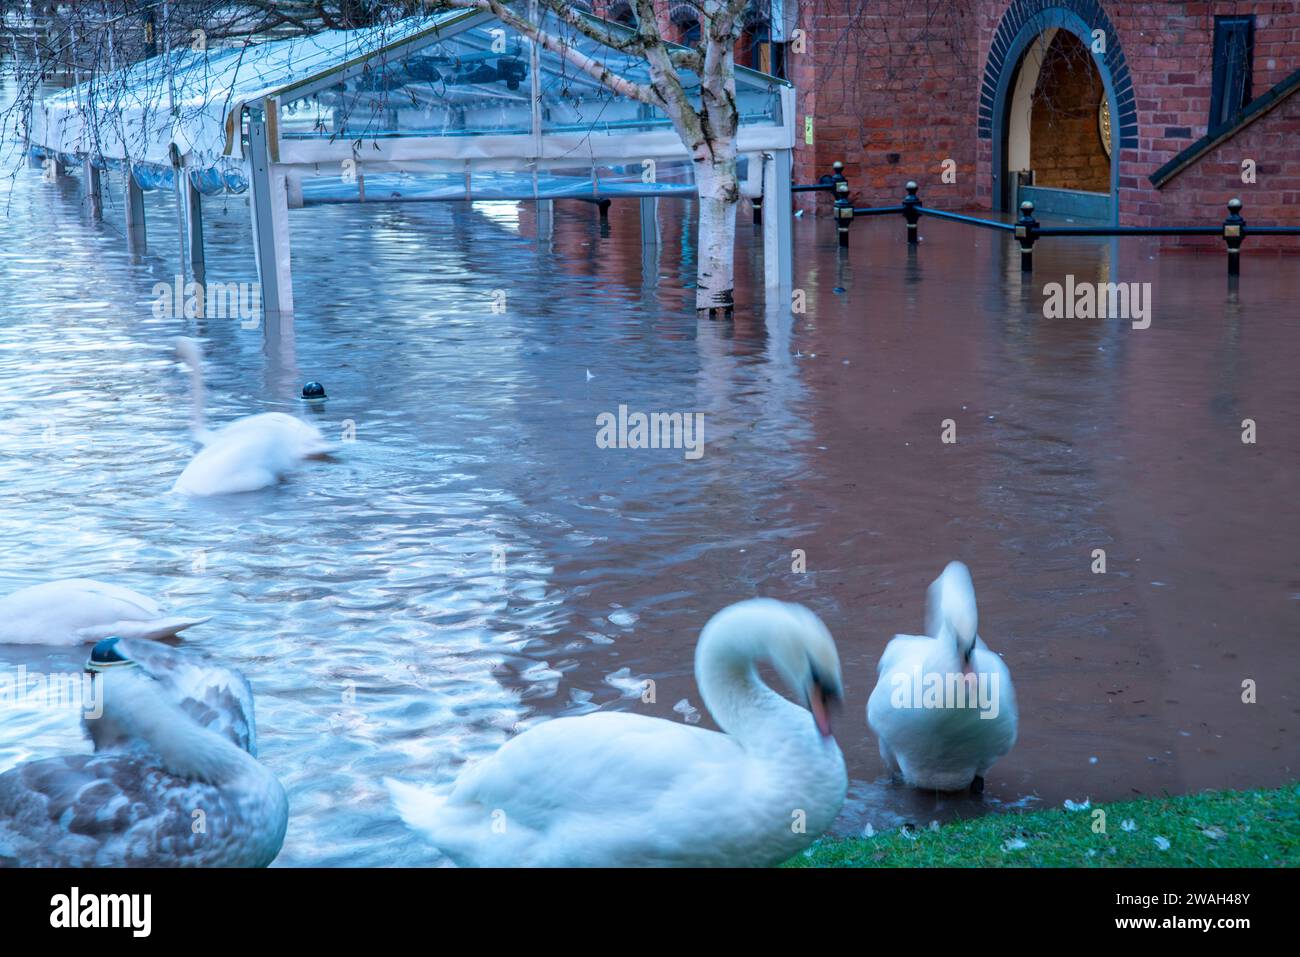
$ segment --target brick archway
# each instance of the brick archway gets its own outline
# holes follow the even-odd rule
[[[992,142],[991,199],[994,210],[1008,209],[1015,197],[1007,181],[1007,121],[1011,96],[1022,60],[1031,43],[1046,31],[1057,29],[1068,30],[1091,50],[1096,30],[1105,40],[1105,53],[1091,52],[1106,89],[1114,131],[1111,191],[1111,219],[1118,223],[1118,188],[1121,150],[1138,147],[1138,127],[1133,87],[1122,46],[1112,23],[1098,0],[1013,0],[1004,13],[989,49],[980,93],[978,137]]]

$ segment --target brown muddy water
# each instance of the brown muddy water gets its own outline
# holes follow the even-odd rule
[[[5,182],[0,274],[0,591],[73,574],[108,579],[215,617],[186,640],[246,671],[257,694],[261,756],[287,786],[293,815],[280,864],[438,864],[438,854],[404,828],[389,805],[382,776],[437,783],[533,721],[600,708],[633,710],[677,721],[702,706],[690,668],[699,627],[723,605],[759,593],[810,605],[837,636],[848,696],[835,728],[854,782],[837,833],[1061,802],[1280,784],[1296,776],[1300,412],[1299,260],[1245,254],[1242,283],[1230,292],[1221,255],[1160,254],[1149,241],[1043,240],[1029,281],[1004,237],[927,221],[920,249],[909,255],[900,220],[859,221],[844,257],[827,221],[797,220],[796,286],[806,294],[806,314],[761,308],[760,238],[741,228],[739,310],[734,322],[697,321],[682,286],[693,274],[687,204],[664,202],[662,255],[643,262],[635,204],[615,204],[607,229],[588,204],[559,203],[552,240],[540,241],[527,204],[369,206],[292,212],[297,316],[293,338],[274,342],[234,321],[154,317],[152,289],[177,271],[171,198],[149,193],[150,254],[127,255],[117,189],[101,225],[85,218],[77,179],[50,185],[26,169]],[[976,581],[982,636],[1010,665],[1021,708],[1020,744],[991,773],[983,800],[916,793],[887,782],[863,713],[879,653],[893,634],[921,629],[925,587],[951,558],[968,562]],[[167,494],[189,456],[187,386],[170,344],[185,332],[205,338],[213,420],[278,408],[313,419],[332,435],[356,427],[337,462],[309,466],[275,490],[192,503]],[[1152,283],[1150,329],[1123,320],[1044,319],[1042,285],[1066,277]],[[596,416],[618,410],[704,413],[704,452],[596,448]],[[72,715],[11,708],[0,713],[0,767],[85,746]],[[244,198],[207,203],[208,279],[254,280]],[[0,648],[0,667],[76,668],[85,651]],[[331,400],[311,410],[295,398],[305,379],[323,381]],[[1256,420],[1257,443],[1241,442],[1245,418]],[[1244,680],[1257,682],[1258,703],[1242,703]],[[940,442],[944,419],[956,424],[956,444]],[[640,700],[643,679],[656,681],[655,703]],[[1106,550],[1106,574],[1091,571],[1097,548]]]

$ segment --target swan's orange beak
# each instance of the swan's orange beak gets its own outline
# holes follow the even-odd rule
[[[832,733],[830,713],[830,707],[836,696],[827,693],[820,683],[814,682],[809,695],[809,706],[814,718],[815,724],[823,737],[830,737]]]

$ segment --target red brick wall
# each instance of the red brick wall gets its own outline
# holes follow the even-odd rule
[[[1163,225],[1202,224],[1226,213],[1225,200],[1235,196],[1243,201],[1242,217],[1260,225],[1300,225],[1300,92],[1271,112],[1170,180],[1161,190],[1132,191],[1132,195],[1144,197],[1131,217],[1135,224],[1147,225],[1157,222]],[[1300,237],[1248,238],[1245,250],[1274,249],[1300,250]],[[1242,183],[1242,160],[1255,160],[1256,183]],[[1194,242],[1187,239],[1178,244],[1221,247],[1219,240]]]
[[[1256,17],[1251,97],[1259,96],[1300,67],[1300,1],[1284,0],[1260,3],[1231,2],[1143,4],[1105,3],[1120,35],[1137,94],[1139,146],[1121,155],[1120,222],[1131,225],[1185,225],[1221,221],[1227,199],[1240,194],[1248,223],[1300,225],[1300,209],[1295,198],[1300,189],[1300,129],[1297,97],[1250,126],[1157,191],[1148,176],[1207,132],[1211,88],[1214,16],[1253,13]],[[1256,185],[1242,184],[1240,159],[1254,158],[1259,165]],[[1298,247],[1291,239],[1249,240],[1247,249]]]
[[[897,203],[909,178],[919,181],[924,202],[942,208],[991,206],[992,142],[977,138],[978,97],[989,49],[1010,0],[956,0],[940,5],[903,0],[811,0],[801,18],[808,35],[808,51],[789,56],[791,78],[798,88],[796,179],[807,183],[842,158],[859,205]],[[1300,0],[1193,2],[1136,2],[1101,0],[1120,41],[1136,93],[1138,147],[1119,150],[1121,223],[1135,225],[1221,222],[1227,197],[1241,195],[1247,221],[1300,226],[1300,93],[1157,191],[1148,176],[1206,132],[1210,96],[1214,15],[1256,14],[1252,96],[1260,95],[1300,67]],[[1241,184],[1240,159],[1257,160],[1258,183]],[[957,183],[941,183],[941,164],[946,157],[956,161]],[[1247,248],[1300,246],[1289,241],[1255,238]],[[814,116],[814,144],[803,146],[803,116]],[[830,200],[810,195],[800,200],[825,212]]]
[[[790,76],[798,91],[795,180],[810,183],[841,159],[859,204],[893,204],[902,199],[908,179],[919,182],[924,200],[937,207],[956,208],[974,204],[977,142],[974,133],[979,72],[982,68],[975,46],[978,0],[952,0],[936,18],[931,4],[905,0],[814,0],[803,5],[800,24],[808,36],[805,53],[788,53]],[[831,201],[818,193],[802,197],[802,205],[828,211]],[[946,158],[955,162],[956,183],[942,183],[941,174]],[[804,145],[804,117],[814,116],[814,144]]]

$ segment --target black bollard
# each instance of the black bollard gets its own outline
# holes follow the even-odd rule
[[[840,183],[844,183],[844,191],[847,195],[849,191],[849,182],[844,175],[844,163],[837,159],[831,166],[831,182],[835,184],[835,195],[840,196]]]
[[[834,172],[831,179],[834,191],[835,201],[833,214],[837,223],[838,245],[842,248],[849,248],[849,228],[854,218],[854,207],[849,198],[849,184],[847,179],[843,174],[843,165],[842,161],[836,161],[833,165]]]
[[[1032,254],[1033,245],[1037,237],[1037,231],[1039,224],[1033,215],[1034,209],[1034,204],[1028,200],[1021,204],[1021,215],[1015,225],[1015,236],[1021,247],[1021,271],[1027,273],[1032,272],[1033,265]]]
[[[903,199],[902,204],[904,208],[903,214],[907,224],[907,241],[909,245],[917,245],[919,241],[918,236],[918,224],[921,214],[918,209],[921,204],[917,194],[919,188],[917,182],[909,181],[906,185],[907,196]]]
[[[1229,214],[1223,225],[1223,236],[1227,246],[1228,258],[1228,276],[1233,277],[1240,275],[1240,251],[1244,236],[1246,223],[1240,214],[1243,206],[1242,201],[1238,198],[1233,198],[1227,204]]]
[[[602,224],[608,224],[608,216],[611,200],[607,199],[601,199],[598,201],[599,219]]]

